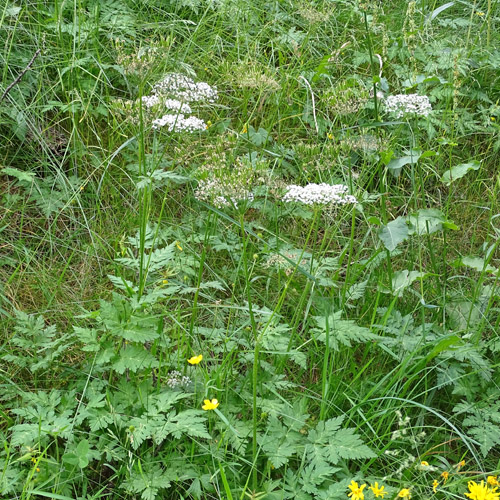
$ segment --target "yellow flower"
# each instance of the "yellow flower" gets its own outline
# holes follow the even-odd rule
[[[439,485],[439,481],[435,480],[433,482],[433,492],[436,493],[438,485]]]
[[[246,134],[248,131],[247,127],[245,124],[241,132],[242,134]]]
[[[487,479],[487,483],[491,486],[500,486],[500,482],[498,481],[497,476],[488,476]]]
[[[461,460],[457,465],[458,468],[464,467],[466,463],[465,460]]]
[[[207,411],[216,409],[219,405],[219,403],[217,399],[212,399],[211,401],[207,399],[204,400],[204,405],[202,405],[202,409]]]
[[[443,473],[442,471],[441,477],[443,477],[444,481],[445,484],[449,477],[449,473],[448,471],[444,471]]]
[[[476,11],[476,15],[477,15],[481,17],[485,15],[484,12],[480,11]]]
[[[180,241],[176,241],[175,243],[178,250],[182,251],[183,250],[179,242]]]
[[[490,489],[483,481],[479,484],[471,480],[468,484],[469,493],[465,493],[465,496],[469,497],[472,500],[499,500],[500,493],[496,492],[497,488]]]
[[[421,461],[421,466],[424,467],[428,467],[429,465],[430,464],[426,461]]]
[[[411,494],[409,489],[407,488],[403,488],[398,494],[398,498],[406,498],[410,499],[411,498]]]
[[[327,135],[328,139],[332,140],[334,136],[333,135],[332,133],[328,133]]]
[[[375,482],[374,485],[370,485],[369,489],[372,490],[373,493],[376,498],[381,497],[383,498],[387,493],[387,491],[384,491],[385,486],[381,486],[381,487],[378,486],[378,482]]]
[[[352,500],[364,500],[364,497],[363,490],[366,486],[366,484],[359,486],[358,487],[358,483],[353,480],[352,480],[349,486],[348,486],[351,491],[348,495],[351,499]]]
[[[493,116],[490,117],[491,121],[496,121],[496,118]]]
[[[200,355],[191,357],[188,361],[189,364],[194,365],[198,364],[202,361],[203,357],[203,356],[201,353]]]

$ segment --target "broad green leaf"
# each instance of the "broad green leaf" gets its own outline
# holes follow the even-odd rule
[[[424,234],[430,234],[442,230],[443,224],[446,220],[444,215],[439,209],[420,209],[418,212],[407,217],[407,219],[410,225],[409,232],[410,235],[417,234],[421,235]]]
[[[441,180],[444,184],[449,185],[454,181],[461,178],[466,175],[469,170],[478,170],[480,167],[480,162],[476,160],[468,163],[466,163],[455,166],[443,173]]]
[[[407,239],[409,233],[407,224],[405,218],[399,217],[394,220],[390,222],[379,230],[378,235],[387,250],[392,251],[397,247],[397,245]]]
[[[158,361],[142,346],[128,345],[120,351],[119,357],[113,364],[113,369],[122,375],[127,369],[133,372],[143,369],[149,369],[158,366]]]
[[[414,154],[393,159],[387,164],[387,168],[394,177],[398,177],[402,169],[405,165],[412,164],[416,164],[421,156],[421,152],[415,150]]]
[[[389,293],[396,297],[401,297],[405,289],[406,289],[417,279],[421,279],[427,275],[423,272],[403,270],[398,272],[394,273],[392,281],[392,291],[385,287],[381,287],[381,291],[384,293]]]
[[[458,261],[458,262],[467,267],[474,269],[479,272],[483,272],[484,271],[495,274],[498,274],[499,271],[500,270],[488,264],[486,264],[485,260],[479,257],[464,257]]]

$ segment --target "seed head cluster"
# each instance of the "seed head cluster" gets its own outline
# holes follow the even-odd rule
[[[282,198],[284,202],[297,202],[309,205],[325,205],[336,204],[338,205],[353,204],[357,202],[356,198],[352,195],[347,194],[348,190],[347,186],[341,184],[331,185],[324,183],[317,184],[311,183],[305,186],[291,185],[287,186],[285,195]]]
[[[384,103],[386,111],[394,115],[397,119],[405,117],[418,116],[422,116],[427,117],[432,110],[432,107],[428,97],[415,94],[399,94],[397,95],[389,96],[385,99]]]

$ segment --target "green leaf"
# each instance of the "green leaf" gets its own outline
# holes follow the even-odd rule
[[[394,273],[392,280],[392,291],[385,287],[381,287],[381,291],[384,293],[389,293],[396,297],[401,297],[405,289],[406,289],[417,279],[421,279],[426,276],[426,273],[421,272],[417,271],[412,271],[405,270]]]
[[[410,226],[409,231],[410,235],[416,234],[420,235],[429,234],[442,230],[444,222],[447,220],[444,215],[439,209],[420,209],[418,212],[407,217]]]
[[[495,274],[499,274],[499,269],[496,268],[488,264],[486,264],[485,260],[479,257],[464,257],[457,262],[457,263],[473,269],[479,272],[487,272]]]
[[[89,454],[89,442],[85,439],[78,444],[73,453],[72,452],[64,454],[62,458],[65,462],[78,467],[81,469],[85,468],[89,463],[88,452]]]
[[[387,250],[392,251],[396,248],[398,244],[406,240],[409,234],[408,227],[405,218],[399,217],[394,220],[390,222],[379,230],[378,235]]]
[[[122,374],[127,370],[134,372],[144,369],[154,368],[158,366],[158,362],[155,357],[150,354],[143,346],[128,345],[120,351],[119,358],[112,365],[114,370],[121,374]]]
[[[466,163],[455,166],[443,173],[441,180],[443,183],[449,186],[452,182],[465,176],[469,170],[478,170],[480,167],[480,162],[476,160],[468,163]]]
[[[5,167],[0,171],[4,174],[9,176],[16,177],[19,181],[23,181],[31,183],[35,177],[35,173],[31,172],[22,171],[15,168],[9,167]]]
[[[398,158],[393,159],[387,164],[387,168],[391,174],[395,177],[399,176],[403,167],[409,164],[416,164],[421,156],[421,152],[415,151],[413,155],[405,156]]]

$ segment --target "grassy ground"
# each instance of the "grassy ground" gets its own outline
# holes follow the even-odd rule
[[[0,383],[0,497],[8,499],[282,499],[463,498],[497,500],[500,434],[499,309],[500,178],[498,172],[500,100],[499,9],[496,0],[465,2],[403,2],[219,0],[93,0],[44,2],[30,0],[1,6],[0,132],[2,141],[0,168],[0,316],[1,320]],[[303,203],[286,201],[290,186],[314,184],[342,185],[356,203]],[[157,86],[172,73],[187,76],[204,96],[181,95],[192,111],[168,111],[167,100],[180,94]],[[433,110],[426,115],[390,112],[391,95],[426,96]],[[196,130],[178,130],[189,113]],[[169,112],[172,124],[154,125]],[[149,96],[157,96],[161,102],[149,108]]]

